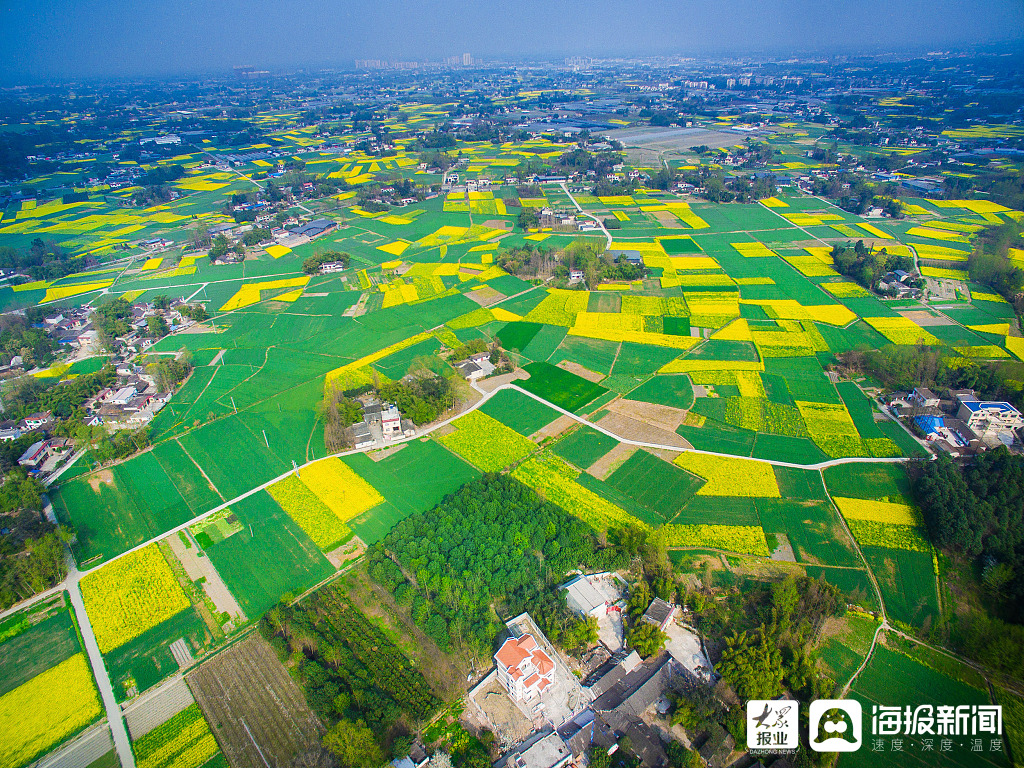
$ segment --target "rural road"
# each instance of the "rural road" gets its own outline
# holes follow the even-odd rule
[[[136,768],[130,741],[119,706],[85,607],[79,584],[81,575],[71,553],[67,550],[68,575],[63,584],[68,592],[77,618],[86,652],[96,680],[112,734],[113,740],[122,768]]]
[[[477,409],[498,393],[505,390],[513,390],[527,396],[580,423],[596,430],[624,444],[639,447],[665,450],[682,453],[692,453],[758,462],[775,466],[812,470],[819,470],[844,464],[863,463],[903,463],[907,458],[876,458],[856,457],[840,458],[814,464],[801,464],[775,460],[753,459],[722,453],[692,449],[683,449],[679,447],[624,438],[609,430],[569,411],[550,403],[539,396],[512,383],[506,383],[487,393],[473,385],[484,396],[469,408],[410,437],[405,437],[392,441],[391,446],[420,439],[434,431],[448,425],[453,421],[471,411]],[[177,533],[226,508],[262,491],[294,473],[324,458],[339,458],[351,455],[369,452],[377,448],[349,450],[307,461],[282,474],[187,521],[120,554],[110,558],[95,567],[99,567],[127,556],[167,536]],[[37,598],[30,599],[0,614],[0,619],[32,602]]]
[[[607,239],[606,248],[611,248],[613,241],[613,237],[605,226],[602,220],[595,216],[586,212],[580,205],[569,191],[565,182],[561,182],[560,186],[565,193],[569,198],[580,213],[596,222]]]

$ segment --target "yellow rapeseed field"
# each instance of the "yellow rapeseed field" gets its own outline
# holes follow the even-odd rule
[[[80,582],[83,599],[101,652],[106,653],[128,642],[154,626],[188,608],[191,604],[156,544],[151,544],[85,575]]]
[[[23,765],[74,734],[98,718],[101,712],[100,702],[84,652],[79,653],[54,667],[34,677],[0,697],[0,764],[5,768]]]
[[[302,469],[299,477],[305,485],[344,522],[345,522],[384,502],[384,497],[340,459],[332,457],[314,463]]]

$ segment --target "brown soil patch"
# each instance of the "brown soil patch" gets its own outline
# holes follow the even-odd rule
[[[450,434],[456,431],[456,428],[451,424],[446,424],[439,427],[431,432],[431,436],[436,437],[442,437],[446,435]]]
[[[517,380],[528,379],[530,374],[520,368],[512,372],[477,381],[477,386],[486,392],[491,392],[503,385]]]
[[[407,446],[407,443],[402,443],[379,450],[367,452],[367,456],[374,462],[378,462],[403,449]]]
[[[609,476],[631,456],[638,448],[630,445],[619,443],[616,447],[600,458],[586,470],[587,473],[600,480],[604,480]]]
[[[683,222],[669,211],[656,211],[652,214],[664,228],[676,229],[680,229],[684,228]]]
[[[577,422],[569,416],[561,415],[551,423],[530,435],[530,439],[538,443],[545,439],[554,437],[564,432]]]
[[[217,738],[218,743],[233,768],[264,768],[268,760],[275,765],[290,765],[297,755],[308,750],[321,750],[320,741],[326,730],[306,702],[301,688],[290,676],[269,645],[258,632],[252,632],[242,641],[219,653],[186,676],[187,682]]]
[[[602,427],[621,438],[683,449],[693,448],[687,441],[675,433],[615,412],[610,412],[597,423]]]
[[[668,431],[673,432],[682,422],[686,415],[685,410],[663,405],[625,399],[620,399],[605,406],[608,410]]]
[[[88,479],[89,484],[93,491],[98,494],[100,491],[101,484],[114,485],[114,480],[112,471],[108,469],[99,471],[90,476]]]
[[[466,291],[463,295],[483,307],[492,305],[506,298],[505,295],[488,286],[482,288],[474,291]]]
[[[356,535],[347,542],[324,556],[339,570],[346,563],[354,560],[361,556],[366,549],[365,543]]]
[[[919,310],[901,311],[897,310],[898,314],[912,321],[921,326],[943,326],[954,325],[953,321],[945,317],[940,316],[936,316],[927,311]]]
[[[492,219],[483,222],[483,225],[493,229],[500,229],[511,230],[513,227],[512,223],[506,220]]]
[[[677,457],[681,455],[682,451],[676,451],[664,449],[649,448],[645,448],[646,451],[670,463],[674,462]]]
[[[605,378],[604,374],[592,371],[575,362],[567,361],[562,361],[556,366],[575,374],[592,382],[596,383]]]

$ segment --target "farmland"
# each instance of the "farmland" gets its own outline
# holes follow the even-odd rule
[[[306,703],[301,690],[291,678],[270,647],[257,632],[242,641],[221,652],[190,673],[186,678],[206,721],[218,735],[221,748],[232,766],[255,768],[264,765],[261,753],[278,765],[288,765],[299,752],[318,745],[324,728]]]
[[[478,411],[474,411],[454,421],[455,432],[438,438],[442,444],[483,471],[497,471],[526,457],[535,449],[534,443],[492,418]]]
[[[960,384],[982,387],[989,360],[1005,382],[1024,381],[1024,348],[1013,304],[978,278],[970,257],[988,225],[1018,223],[1016,212],[992,200],[886,199],[836,197],[825,183],[838,173],[917,166],[920,146],[851,144],[829,122],[762,120],[750,135],[740,111],[687,115],[709,142],[706,153],[670,140],[656,158],[627,132],[648,129],[635,96],[612,89],[623,105],[587,117],[626,136],[626,147],[593,152],[560,131],[529,136],[479,116],[494,140],[467,127],[472,105],[446,101],[447,85],[420,103],[415,90],[388,92],[389,106],[367,104],[321,107],[311,98],[275,110],[258,100],[235,116],[188,108],[206,133],[181,136],[180,155],[159,147],[141,114],[109,147],[82,135],[77,150],[134,181],[123,188],[90,175],[94,160],[60,161],[60,170],[26,175],[0,209],[0,246],[61,248],[90,267],[69,275],[34,274],[0,281],[0,307],[46,313],[112,301],[187,300],[207,318],[145,341],[146,363],[187,352],[194,368],[152,417],[144,450],[101,464],[91,451],[48,489],[59,520],[69,526],[85,604],[119,702],[131,699],[208,652],[215,654],[189,673],[201,706],[134,743],[139,766],[197,768],[218,751],[232,765],[288,764],[324,731],[271,650],[245,633],[269,611],[380,551],[374,546],[489,473],[507,473],[598,537],[609,559],[635,539],[669,551],[681,579],[681,564],[703,552],[716,559],[707,591],[802,572],[835,583],[851,600],[922,636],[948,625],[940,564],[910,490],[910,473],[894,460],[924,458],[923,446],[880,407],[892,386],[853,364],[870,350],[910,356],[932,346],[936,369]],[[8,697],[80,656],[73,615],[65,610],[18,630],[0,652],[0,696]],[[859,241],[878,254],[919,261],[935,300],[891,297],[832,253]],[[514,117],[601,100],[608,84],[563,91],[525,71],[492,104]],[[390,391],[417,434],[354,451],[347,427],[360,419],[360,407]],[[346,641],[395,697],[422,683],[374,621],[351,614],[336,635],[375,639],[409,675],[386,679],[362,644]],[[838,683],[860,665],[870,620],[857,616],[823,647],[823,674]],[[712,203],[698,185],[733,166],[780,181],[741,202]],[[430,618],[423,606],[458,602],[461,571],[454,562],[412,605],[395,602],[419,632]],[[12,751],[23,762],[100,714],[83,705]],[[34,378],[55,384],[94,372],[117,351],[109,348],[72,363],[42,363]],[[886,674],[925,675],[885,648],[857,686],[866,697]],[[561,160],[577,150],[602,169],[563,184],[525,177],[572,174]],[[609,235],[530,219],[563,214],[607,223]],[[453,609],[431,640],[455,647],[466,618]],[[864,91],[880,122],[916,111]],[[146,199],[145,177],[176,167],[159,203]],[[497,375],[466,381],[456,368],[471,352]],[[215,264],[206,242],[220,232],[239,248]],[[291,231],[317,217],[334,226],[308,242]],[[420,395],[436,374],[449,380],[432,411]],[[406,564],[410,588],[434,562],[421,562],[416,544]],[[457,540],[448,529],[420,532],[423,550]],[[479,621],[490,626],[510,606],[490,595]],[[401,702],[417,720],[438,708],[425,697]],[[40,115],[36,124],[65,132],[80,118]],[[291,666],[319,655],[290,635]],[[936,168],[953,186],[974,165]],[[258,222],[274,232],[251,244],[247,226]],[[552,558],[559,548],[512,542]],[[846,158],[822,160],[831,141]],[[706,90],[711,102],[731,87]]]
[[[106,653],[137,637],[149,629],[189,607],[189,602],[163,556],[155,545],[150,545],[85,576],[82,582],[82,592],[94,629],[101,652]]]
[[[99,699],[85,655],[79,653],[0,696],[0,748],[5,766],[19,766],[68,738],[98,718],[101,712]]]

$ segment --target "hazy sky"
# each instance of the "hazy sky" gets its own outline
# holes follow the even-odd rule
[[[244,63],[267,68],[350,64],[354,58],[434,59],[468,51],[479,57],[521,58],[574,55],[763,53],[782,54],[821,51],[925,50],[1024,40],[1024,4],[1019,0],[547,0],[77,0],[0,0],[0,79],[7,82],[115,75],[210,72]]]

